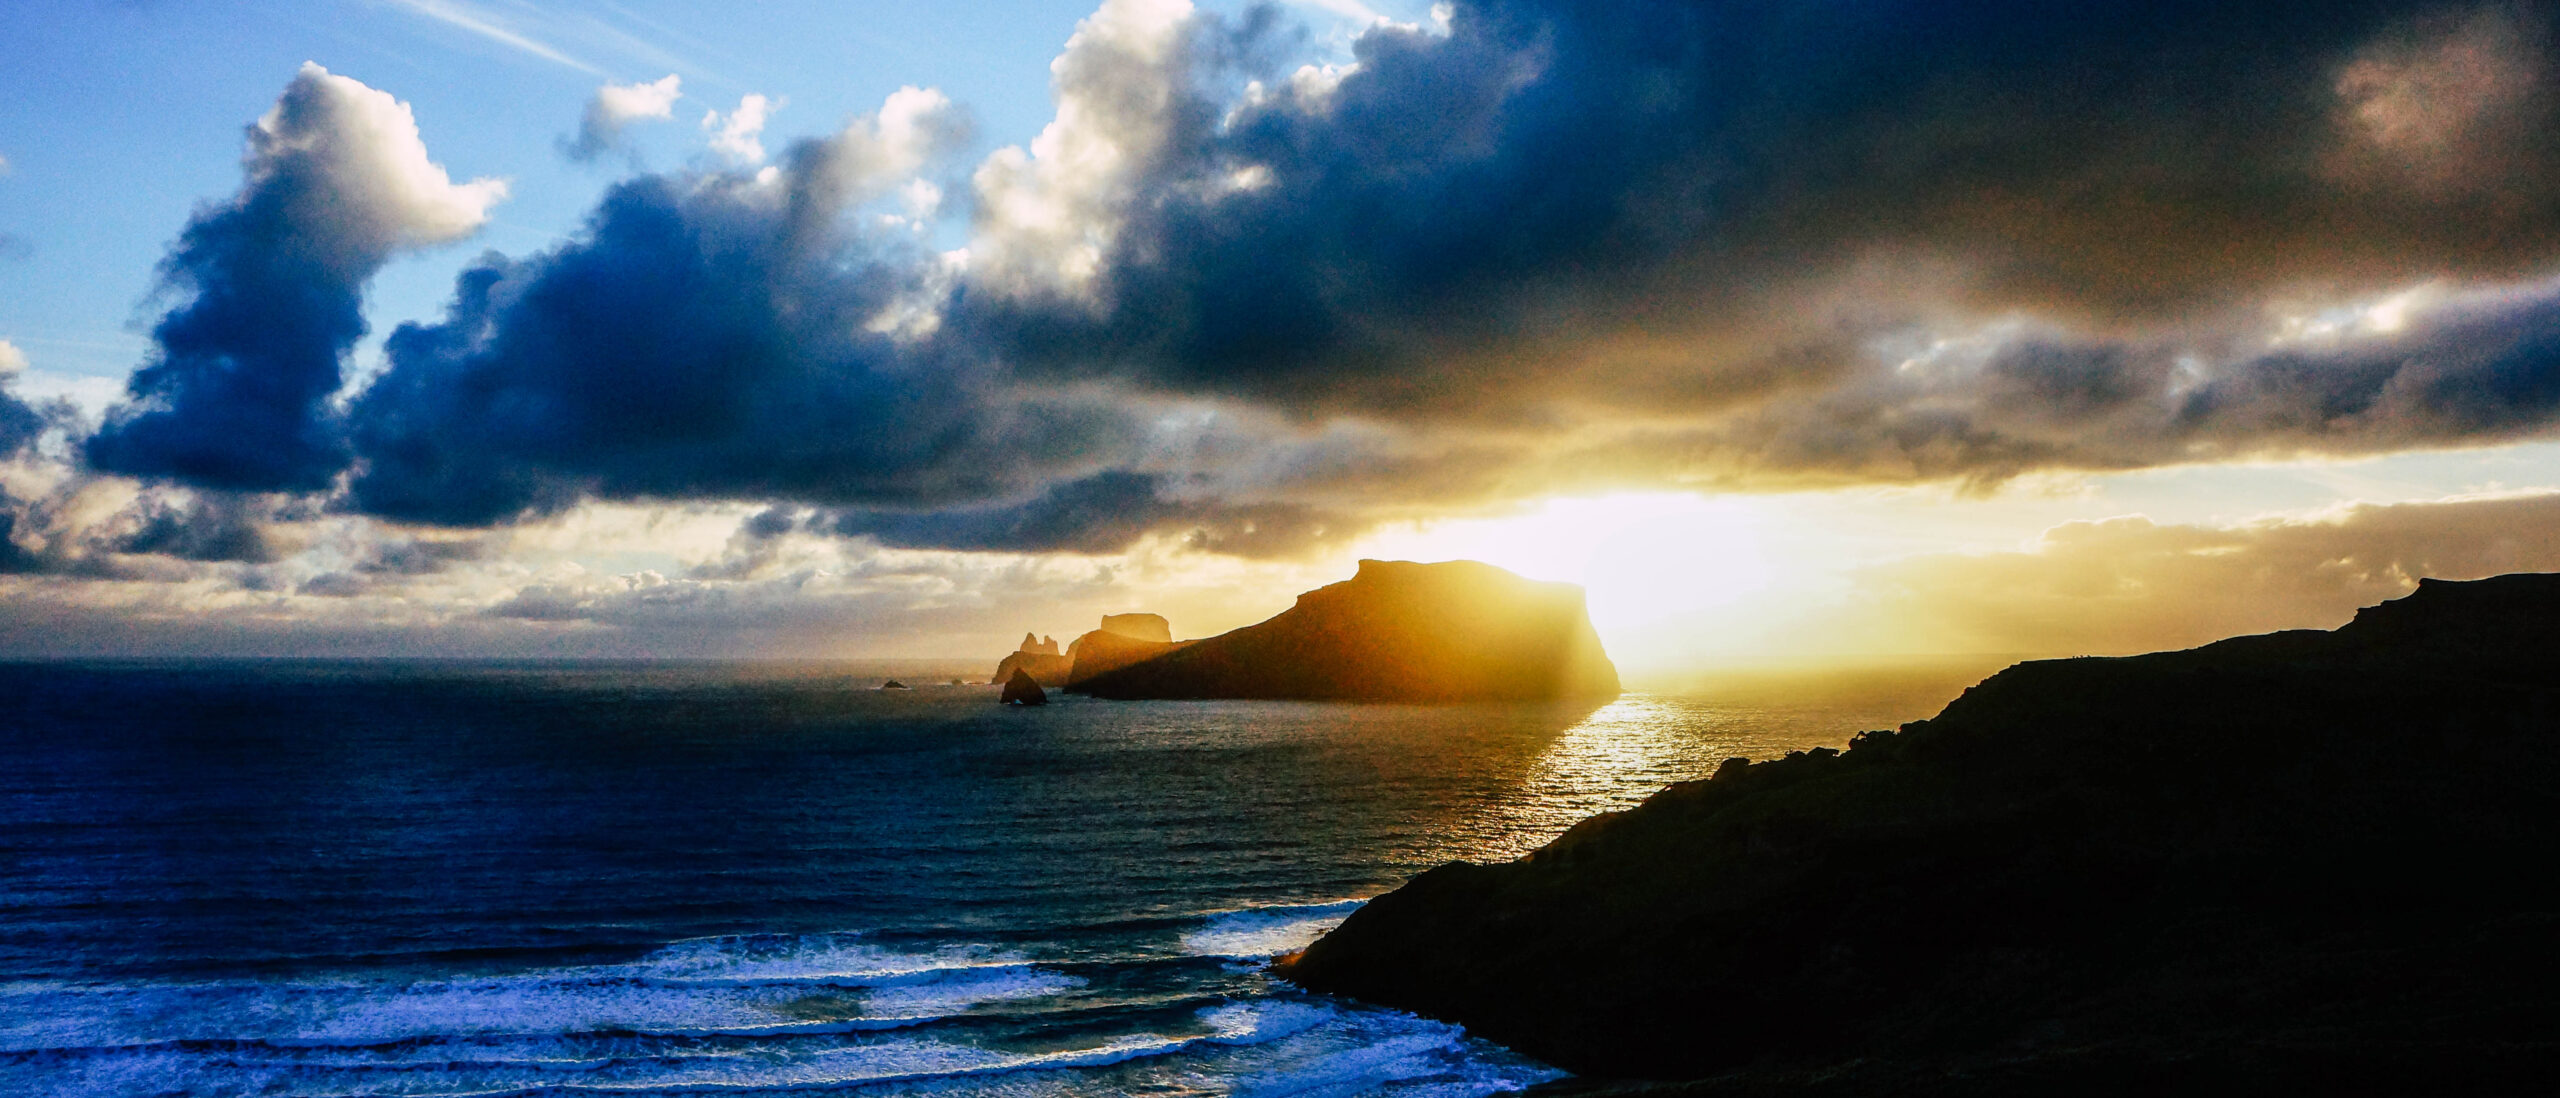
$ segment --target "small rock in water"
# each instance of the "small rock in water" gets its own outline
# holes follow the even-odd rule
[[[1026,672],[1017,668],[1005,684],[1000,696],[1001,703],[1034,706],[1046,705],[1046,694],[1040,684]]]
[[[897,680],[892,679],[886,681],[878,688],[882,690],[906,690],[910,688],[903,683]]]

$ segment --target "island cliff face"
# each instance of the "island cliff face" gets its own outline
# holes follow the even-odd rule
[[[1444,865],[1373,901],[1278,972],[1301,984],[1460,1022],[1478,1034],[1586,1075],[1695,1080],[1683,1094],[2448,1093],[2543,1083],[2560,1057],[2560,833],[2560,575],[2518,575],[2469,583],[2423,582],[2411,597],[2368,609],[2343,628],[2238,638],[2186,652],[2024,663],[1978,684],[1934,718],[1773,762],[1729,761],[1709,780],[1676,785],[1632,810],[1586,820],[1540,851],[1508,865]]]
[[[1529,581],[1494,566],[1465,561],[1429,564],[1363,560],[1352,579],[1303,594],[1293,608],[1260,624],[1181,646],[1140,662],[1089,677],[1079,670],[1077,690],[1103,698],[1228,698],[1446,702],[1615,696],[1619,679],[1589,622],[1579,586]]]

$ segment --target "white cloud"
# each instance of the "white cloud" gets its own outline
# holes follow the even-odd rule
[[[680,97],[681,77],[675,73],[653,81],[622,85],[608,84],[599,88],[594,101],[596,110],[608,121],[617,125],[645,119],[672,119],[672,104]]]
[[[967,132],[963,116],[941,91],[907,86],[889,95],[876,115],[854,119],[845,129],[814,146],[801,168],[826,209],[844,209],[897,191],[912,209],[921,208],[923,217],[939,204],[940,190],[917,175],[931,159],[958,145]]]
[[[5,155],[0,155],[0,176],[5,176],[9,174],[13,171],[13,167],[11,163]]]
[[[1129,186],[1165,142],[1183,84],[1181,43],[1194,11],[1188,0],[1109,0],[1081,23],[1052,67],[1056,116],[1027,147],[1006,147],[991,155],[973,176],[981,214],[970,249],[972,281],[1008,292],[1081,291],[1089,282],[1116,232]]]
[[[928,180],[917,178],[908,181],[900,190],[903,208],[909,218],[920,221],[932,217],[939,209],[944,196],[941,188]]]
[[[0,339],[0,378],[10,377],[28,369],[28,360],[24,353],[8,340]]]
[[[275,106],[250,129],[246,165],[249,194],[282,176],[303,176],[286,192],[295,222],[341,251],[343,260],[375,264],[398,249],[444,243],[470,235],[487,221],[489,208],[507,196],[507,182],[488,177],[457,185],[428,155],[408,103],[307,61]]]
[[[703,129],[712,134],[710,145],[716,151],[740,164],[756,164],[764,161],[766,153],[761,141],[761,135],[770,113],[784,105],[785,100],[772,99],[760,94],[748,94],[742,98],[737,108],[724,117],[716,110],[706,113],[701,124]]]
[[[619,143],[623,130],[633,122],[672,119],[674,102],[681,97],[681,76],[670,74],[655,81],[602,85],[586,107],[576,141],[565,146],[565,150],[574,160],[590,160]]]

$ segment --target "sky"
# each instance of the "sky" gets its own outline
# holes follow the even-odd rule
[[[883,4],[329,0],[288,4],[23,0],[0,8],[0,655],[859,657],[1001,655],[1026,630],[1070,637],[1104,613],[1152,609],[1192,637],[1253,623],[1367,558],[1474,558],[1585,587],[1604,643],[1639,684],[1734,669],[2143,651],[2270,629],[2332,626],[2417,581],[2560,567],[2560,15],[2550,3],[2168,2],[2123,6],[1829,0]]]

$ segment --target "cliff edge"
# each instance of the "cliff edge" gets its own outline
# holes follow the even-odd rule
[[[1586,1075],[1692,1081],[1669,1089],[1694,1094],[2430,1093],[2515,1087],[2560,1064],[2560,961],[2560,751],[2560,575],[2518,575],[2467,583],[2431,581],[2337,629],[2248,636],[2182,652],[2022,663],[1975,686],[1933,718],[1772,762],[1727,761],[1712,779],[1673,786],[1630,811],[1588,819],[1533,855],[1506,865],[1442,865],[1368,904],[1278,972],[1304,985],[1456,1021],[1485,1037]]]
[[[1575,585],[1529,581],[1497,567],[1469,561],[1424,563],[1362,560],[1354,577],[1304,594],[1292,608],[1262,623],[1185,645],[1114,670],[1080,679],[1075,689],[1104,699],[1223,698],[1446,702],[1615,696],[1619,679],[1587,617],[1582,590]]]

